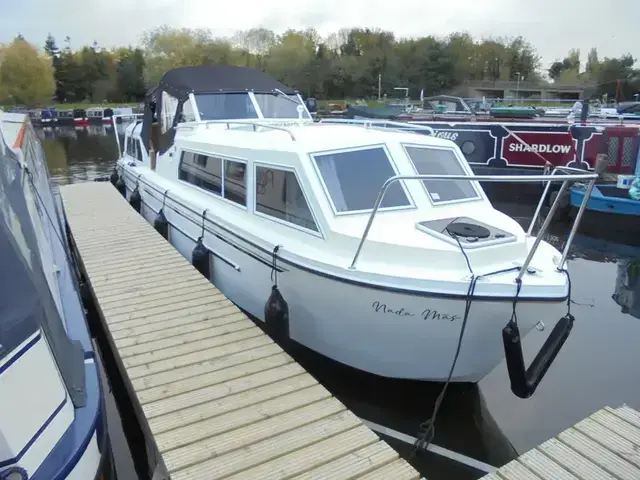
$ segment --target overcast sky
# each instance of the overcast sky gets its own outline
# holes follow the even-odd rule
[[[581,48],[583,63],[591,46],[597,47],[601,57],[630,53],[637,59],[640,55],[640,0],[349,0],[298,0],[294,1],[240,0],[0,0],[0,43],[10,40],[20,31],[29,41],[42,45],[48,32],[52,33],[60,45],[68,34],[71,38],[72,48],[97,41],[102,46],[137,44],[143,31],[165,24],[175,27],[203,27],[211,29],[216,36],[227,36],[239,29],[263,26],[279,32],[289,28],[314,27],[323,35],[344,27],[359,26],[376,27],[392,31],[398,36],[446,35],[455,31],[466,31],[476,37],[522,35],[536,47],[545,67],[556,59],[561,59],[570,48]]]

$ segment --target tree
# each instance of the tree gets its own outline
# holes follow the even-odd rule
[[[145,93],[144,74],[145,63],[142,50],[138,48],[134,49],[129,48],[120,50],[116,68],[117,74],[117,90],[120,95],[120,100],[131,101],[136,101],[142,99]]]
[[[598,77],[600,70],[601,66],[598,57],[598,53],[595,47],[589,51],[587,58],[586,68],[586,72],[590,78],[595,79]]]
[[[0,67],[0,91],[16,103],[31,106],[41,103],[46,103],[50,102],[55,91],[55,84],[52,65],[50,59],[40,55],[37,49],[27,41],[16,38],[9,46],[3,49]]]
[[[53,36],[49,33],[45,41],[44,50],[47,55],[54,61],[60,54],[60,50],[57,46],[56,42]]]

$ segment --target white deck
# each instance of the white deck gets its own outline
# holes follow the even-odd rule
[[[483,480],[640,480],[640,413],[626,406],[614,409],[607,407],[595,413],[552,439],[533,449],[491,474],[484,476]]]
[[[172,480],[249,479],[419,479],[419,474],[266,335],[134,211],[110,183],[90,182],[60,187],[72,237],[99,310],[115,344],[126,371],[121,373],[130,381],[155,442]]]

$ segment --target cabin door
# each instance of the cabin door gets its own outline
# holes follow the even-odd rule
[[[608,171],[611,173],[624,174],[633,174],[635,170],[638,155],[639,143],[639,130],[635,128],[625,127],[607,127],[604,133],[604,138],[609,161]]]

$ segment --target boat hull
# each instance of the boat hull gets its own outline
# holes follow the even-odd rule
[[[466,297],[443,296],[428,292],[399,290],[336,277],[308,266],[279,260],[282,270],[278,275],[278,286],[289,307],[290,316],[289,329],[291,339],[327,357],[360,370],[385,377],[419,380],[444,381],[448,377],[462,326]],[[264,323],[264,307],[272,287],[271,273],[272,269],[270,247],[253,244],[236,231],[220,231],[214,233],[205,230],[204,243],[212,254],[211,281],[232,301],[259,321]],[[461,382],[478,382],[504,358],[501,331],[512,315],[512,299],[499,300],[481,299],[474,300],[466,327],[461,352],[451,380]],[[165,204],[164,213],[170,225],[169,240],[182,255],[190,259],[196,240],[202,232],[202,226],[194,217],[194,212],[202,212],[206,205],[191,205],[186,198],[175,197],[183,206],[172,201]],[[518,303],[518,316],[521,333],[525,336],[541,319],[550,327],[566,312],[565,300],[558,299],[553,301],[528,301]],[[162,187],[142,189],[143,204],[141,214],[152,224],[162,205]],[[127,176],[127,196],[135,186],[135,172],[131,171]],[[207,215],[208,221],[216,222],[214,215]]]
[[[580,226],[580,231],[588,235],[622,242],[634,245],[640,245],[640,201],[634,200],[628,197],[628,190],[619,189],[614,185],[601,185],[595,187],[585,209]],[[570,209],[568,213],[570,218],[575,218],[585,195],[585,190],[581,188],[575,188],[571,190],[570,201]]]

